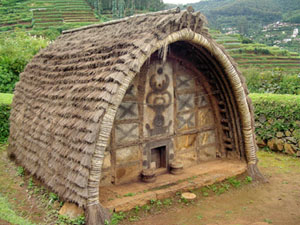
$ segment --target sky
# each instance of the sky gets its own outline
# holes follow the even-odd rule
[[[163,0],[164,3],[171,3],[178,4],[182,4],[193,3],[201,1],[199,0]]]

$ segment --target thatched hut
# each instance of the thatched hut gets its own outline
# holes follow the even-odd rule
[[[105,214],[99,202],[99,185],[124,183],[139,179],[143,169],[153,168],[161,173],[167,173],[171,162],[178,160],[187,168],[203,161],[219,158],[237,158],[248,164],[248,170],[253,177],[259,173],[256,167],[257,159],[252,106],[244,79],[233,61],[218,44],[212,40],[204,26],[205,18],[199,12],[181,11],[177,9],[132,17],[116,21],[81,28],[65,32],[53,43],[34,57],[20,77],[20,82],[16,85],[11,114],[11,125],[8,154],[66,201],[74,202],[87,211],[87,224],[98,224],[104,221]]]

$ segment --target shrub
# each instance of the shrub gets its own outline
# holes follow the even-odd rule
[[[2,143],[6,142],[9,134],[9,119],[10,109],[11,109],[10,105],[12,101],[12,96],[14,95],[8,94],[1,94],[0,92],[0,143]]]
[[[246,38],[245,38],[243,39],[242,40],[242,44],[249,44],[254,42],[250,39]]]
[[[4,143],[6,142],[9,135],[9,115],[11,107],[9,105],[5,105],[4,104],[0,105],[0,143]]]
[[[16,32],[9,34],[2,34],[0,37],[0,92],[4,92],[11,93],[13,90],[15,84],[18,80],[19,74],[23,71],[25,66],[40,49],[46,47],[48,44],[48,40],[44,39],[45,38],[31,36],[20,30],[16,30]]]
[[[245,76],[249,91],[253,93],[264,93],[287,94],[293,94],[300,95],[300,78],[297,74],[290,75],[284,74],[282,69],[276,68],[271,71],[261,71],[255,68],[251,68],[243,71],[243,75]]]
[[[0,65],[0,92],[8,93],[12,93],[14,88],[15,83],[19,80],[19,76],[15,74],[7,68]]]

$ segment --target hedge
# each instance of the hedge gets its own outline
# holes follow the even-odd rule
[[[257,138],[257,143],[260,148],[266,148],[269,150],[283,152],[300,157],[300,95],[290,95],[268,94],[252,94],[251,97],[253,101],[255,109],[255,123]]]
[[[282,69],[278,68],[268,71],[261,71],[256,68],[248,68],[247,70],[243,70],[243,74],[246,79],[248,88],[251,93],[264,93],[283,94],[287,94],[300,95],[300,75],[295,73],[296,74],[286,74]]]
[[[277,132],[287,132],[285,131],[293,132],[296,130],[300,130],[300,95],[290,95],[268,94],[251,94],[250,96],[253,102],[255,110],[255,121],[256,133],[261,139],[266,140],[276,136]],[[297,134],[295,138],[299,140],[300,138]]]
[[[2,143],[6,142],[9,134],[9,115],[11,107],[10,106],[12,101],[13,95],[11,94],[6,94],[0,93],[0,143]]]
[[[250,96],[253,102],[255,110],[256,135],[262,140],[267,141],[277,136],[279,132],[284,133],[289,132],[296,142],[300,143],[300,95],[290,95],[268,94],[251,94]],[[12,101],[12,94],[0,94],[0,144],[6,141],[9,134],[9,125],[8,121],[9,117],[10,105]]]

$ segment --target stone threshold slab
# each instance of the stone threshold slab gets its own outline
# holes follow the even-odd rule
[[[154,183],[134,182],[126,184],[100,187],[100,197],[99,195],[100,203],[105,207],[116,212],[123,211],[127,211],[137,206],[142,206],[149,203],[150,200],[158,200],[172,197],[179,191],[187,191],[216,183],[224,180],[230,177],[239,175],[245,172],[247,168],[246,163],[238,160],[213,160],[215,161],[203,162],[198,165],[184,169],[183,174],[178,175],[168,174],[170,173],[159,175]]]

